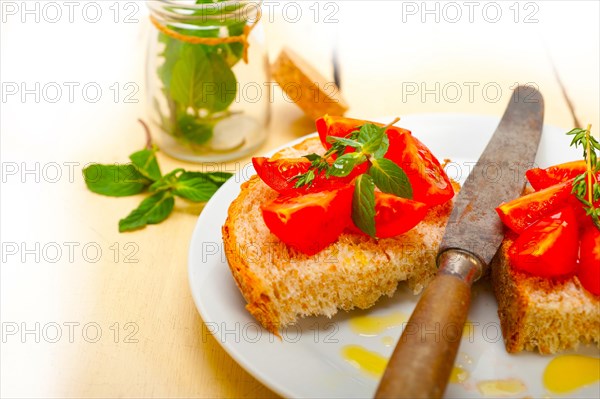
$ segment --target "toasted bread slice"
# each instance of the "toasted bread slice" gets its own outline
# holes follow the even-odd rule
[[[513,242],[513,236],[507,236],[492,263],[492,278],[505,345],[508,352],[515,353],[525,350],[530,351],[538,350],[541,354],[550,354],[569,349],[576,349],[580,343],[595,343],[600,347],[600,298],[586,291],[575,276],[565,279],[551,279],[533,276],[511,268],[508,256],[508,250]]]
[[[405,234],[391,238],[377,240],[356,234],[342,234],[338,240],[314,256],[307,256],[287,246],[271,233],[263,221],[260,205],[276,197],[277,193],[261,181],[258,176],[254,176],[242,185],[240,194],[230,206],[227,219],[222,229],[227,260],[237,284],[247,303],[247,309],[265,328],[276,334],[280,328],[295,323],[299,317],[314,315],[325,315],[331,317],[340,309],[369,308],[383,295],[391,296],[395,292],[398,282],[406,280],[413,291],[418,294],[436,273],[435,258],[452,206],[451,202],[432,208],[421,223]],[[309,138],[297,146],[280,151],[275,157],[299,157],[306,154],[324,152],[318,138]]]

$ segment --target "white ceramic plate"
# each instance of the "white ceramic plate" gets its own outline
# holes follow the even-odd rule
[[[320,317],[305,318],[298,325],[282,331],[282,341],[263,329],[244,308],[245,303],[231,275],[224,255],[221,231],[229,205],[239,193],[241,183],[255,173],[252,166],[246,165],[212,197],[201,214],[191,240],[189,256],[189,280],[194,300],[205,323],[203,334],[212,333],[227,352],[245,369],[269,388],[286,397],[372,397],[378,382],[377,378],[361,370],[342,356],[343,348],[349,345],[357,345],[388,358],[401,332],[401,326],[395,326],[377,334],[360,334],[351,328],[351,320],[359,316],[409,315],[417,300],[402,283],[393,299],[381,299],[377,305],[367,311],[342,312],[331,319]],[[529,353],[510,355],[505,351],[500,330],[496,302],[487,283],[483,282],[476,285],[469,320],[472,324],[469,334],[463,337],[457,362],[469,375],[463,383],[450,383],[446,392],[446,397],[485,397],[479,385],[482,381],[515,379],[524,384],[522,392],[513,392],[515,397],[535,397],[554,396],[544,388],[542,375],[552,357]],[[471,165],[477,160],[500,120],[496,117],[454,114],[432,114],[403,117],[399,125],[409,129],[432,150],[439,160],[449,158],[454,162],[447,167],[447,172],[451,177],[463,182]],[[545,126],[536,162],[541,167],[580,158],[580,150],[568,149],[569,139],[564,135],[565,129]],[[593,384],[566,395],[572,397],[599,397],[600,384]],[[595,347],[583,347],[577,353],[598,357],[599,353]],[[301,138],[288,144],[292,145],[305,139]]]

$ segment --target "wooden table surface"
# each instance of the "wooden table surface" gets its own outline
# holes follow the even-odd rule
[[[88,162],[122,162],[145,142],[136,118],[145,117],[144,60],[149,23],[144,2],[77,2],[71,16],[65,3],[55,2],[63,16],[56,22],[55,10],[45,8],[44,2],[3,2],[2,9],[0,73],[2,81],[1,124],[1,154],[2,176],[1,205],[2,266],[0,271],[1,365],[1,397],[271,397],[276,395],[236,364],[205,329],[191,297],[187,279],[187,255],[191,234],[201,209],[178,202],[174,213],[164,223],[132,233],[118,234],[117,221],[139,204],[140,196],[115,199],[92,194],[85,187],[80,171]],[[331,77],[330,49],[337,42],[344,96],[351,108],[347,115],[363,118],[437,112],[458,112],[500,116],[516,83],[535,83],[546,97],[546,123],[570,129],[574,124],[552,70],[552,59],[571,97],[580,121],[600,127],[598,1],[545,1],[522,3],[500,2],[487,8],[483,1],[470,17],[465,4],[455,2],[463,18],[454,24],[457,14],[443,2],[429,2],[433,14],[425,14],[420,2],[302,2],[298,21],[291,10],[284,14],[282,5],[264,11],[263,27],[271,60],[283,45],[293,47],[326,76]],[[314,130],[314,124],[276,90],[268,139],[261,153]],[[98,102],[92,102],[81,89],[91,82],[103,90]],[[178,167],[196,167],[158,154],[163,171]],[[139,87],[132,104],[125,101],[127,82]],[[224,165],[231,170],[249,161],[244,159]],[[54,83],[62,87],[62,97],[55,102]],[[98,22],[92,23],[94,7],[102,11]],[[69,82],[77,82],[69,99]]]

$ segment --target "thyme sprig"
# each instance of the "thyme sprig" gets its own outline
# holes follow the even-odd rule
[[[600,151],[600,144],[596,138],[591,135],[591,125],[588,125],[586,129],[574,128],[566,134],[574,136],[570,145],[578,148],[580,145],[583,149],[583,156],[586,162],[586,172],[579,175],[574,179],[572,192],[582,204],[587,215],[591,217],[597,228],[600,229],[600,207],[594,205],[600,201],[600,184],[596,175],[600,172],[600,162],[596,150]]]

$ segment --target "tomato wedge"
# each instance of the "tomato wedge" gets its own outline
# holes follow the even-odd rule
[[[580,244],[580,252],[579,269],[577,275],[584,288],[594,295],[600,296],[600,230],[595,226],[593,225],[586,228],[583,232]]]
[[[526,177],[534,189],[538,191],[556,184],[570,180],[585,172],[586,170],[586,163],[583,159],[579,161],[573,161],[552,166],[544,169],[536,168],[531,169],[526,172]]]
[[[444,203],[454,197],[454,190],[448,177],[437,159],[423,143],[413,136],[408,130],[392,126],[386,130],[389,140],[389,147],[385,157],[397,163],[406,173],[412,186],[413,192],[413,200],[432,206]],[[325,140],[327,136],[345,137],[365,123],[373,123],[368,121],[326,115],[316,121],[317,128],[321,141],[327,149],[332,145]],[[383,124],[375,123],[381,127]]]
[[[578,225],[573,210],[568,206],[549,216],[545,216],[529,227],[517,238],[509,250],[509,258],[513,267],[518,270],[524,271],[540,277],[554,277],[568,275],[574,273],[577,267],[577,259],[579,246],[578,235]]]
[[[311,185],[306,185],[299,188],[294,187],[296,181],[294,177],[300,174],[307,172],[311,164],[309,160],[305,158],[290,158],[270,159],[263,157],[256,157],[252,159],[253,166],[260,178],[270,187],[280,193],[300,193],[316,192],[326,190],[330,190],[342,187],[350,183],[358,175],[365,172],[367,167],[367,163],[357,166],[347,177],[326,177],[324,172],[318,173]]]
[[[306,194],[300,196],[282,195],[262,206],[262,215],[267,226],[273,234],[286,244],[307,255],[313,255],[335,242],[346,226],[351,214],[351,205],[354,186],[349,185],[339,189]]]
[[[393,146],[390,138],[390,147],[385,157],[397,163],[405,172],[412,186],[413,192],[413,200],[425,203],[431,206],[442,204],[451,199],[454,195],[454,190],[450,180],[437,159],[422,142],[412,135],[401,135]]]
[[[396,236],[405,233],[414,227],[423,220],[429,207],[423,203],[403,198],[390,194],[379,192],[375,192],[375,215],[376,237],[381,238],[386,238]],[[350,221],[348,230],[354,233],[365,234]]]
[[[570,180],[521,197],[511,201],[503,203],[495,209],[504,224],[517,233],[521,233],[528,227],[544,216],[554,212],[559,209],[567,205],[571,201],[577,201],[571,193],[572,187],[572,180]]]
[[[332,116],[326,115],[316,120],[316,127],[319,134],[319,138],[326,149],[331,148],[331,143],[327,142],[327,136],[346,137],[361,126],[367,123],[371,123],[380,126],[384,126],[384,124],[365,120],[355,119],[338,116]],[[410,134],[412,133],[408,130],[394,126],[390,126],[386,131],[390,140],[390,147],[392,146],[392,142],[398,137],[403,134]]]

